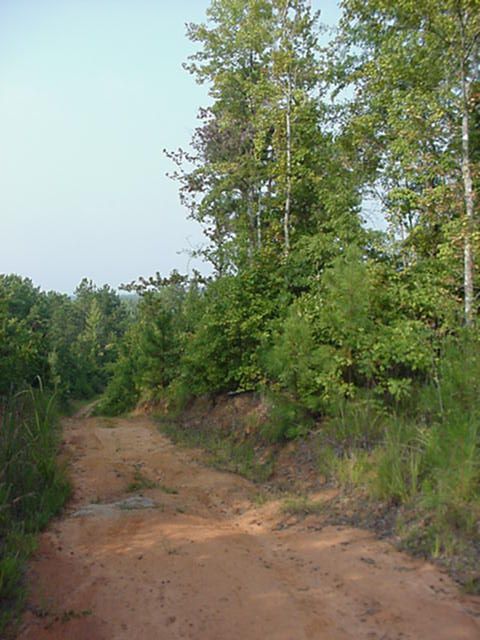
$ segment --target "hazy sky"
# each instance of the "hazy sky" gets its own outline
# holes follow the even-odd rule
[[[187,146],[197,122],[195,117],[199,106],[206,104],[206,93],[181,66],[193,49],[185,35],[184,22],[202,22],[209,0],[0,0],[0,273],[18,273],[32,278],[42,288],[71,292],[83,276],[114,285],[159,271],[166,276],[174,267],[184,272],[196,265],[183,250],[203,242],[200,227],[186,218],[187,213],[178,202],[178,186],[164,175],[174,167],[161,150]],[[339,15],[336,0],[316,0],[312,6],[322,9],[323,20],[333,25]]]

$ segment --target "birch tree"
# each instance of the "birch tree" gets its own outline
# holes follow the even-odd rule
[[[463,288],[465,323],[471,325],[475,317],[474,260],[476,225],[473,162],[471,152],[472,120],[472,88],[479,79],[480,0],[399,0],[393,3],[387,0],[344,0],[340,43],[343,47],[342,67],[344,82],[353,84],[355,93],[351,113],[353,129],[366,146],[370,145],[374,179],[378,179],[387,209],[401,218],[409,238],[415,240],[415,234],[436,245],[440,241],[434,235],[447,228],[446,223],[456,220],[460,221],[463,246]],[[452,237],[444,237],[443,241],[452,242]]]
[[[201,122],[192,139],[192,153],[171,154],[179,168],[176,176],[181,182],[181,195],[193,218],[202,223],[210,243],[206,253],[220,274],[251,263],[257,253],[265,251],[287,256],[292,240],[292,230],[295,225],[304,226],[311,212],[307,204],[311,199],[314,156],[308,153],[308,147],[314,148],[322,135],[318,126],[319,102],[315,94],[318,83],[317,42],[317,15],[312,13],[306,0],[213,0],[208,10],[206,24],[189,24],[188,35],[200,48],[185,67],[200,82],[208,84],[212,103],[208,109],[201,110]]]

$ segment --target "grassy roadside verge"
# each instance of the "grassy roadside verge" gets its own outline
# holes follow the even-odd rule
[[[0,404],[0,616],[0,637],[5,637],[7,629],[12,629],[22,609],[26,595],[24,576],[26,561],[36,546],[36,536],[61,509],[70,493],[70,487],[63,470],[58,465],[57,456],[59,441],[58,419],[54,399],[41,390],[27,390]]]
[[[366,528],[392,540],[396,545],[414,555],[428,559],[446,568],[450,575],[470,593],[480,594],[480,356],[454,351],[445,358],[437,381],[417,386],[401,403],[388,407],[373,394],[368,393],[343,401],[330,415],[318,421],[307,434],[289,415],[282,416],[262,411],[255,417],[255,407],[251,404],[234,406],[236,399],[218,398],[209,406],[205,403],[190,407],[185,412],[160,419],[160,429],[175,442],[206,450],[207,462],[218,468],[235,472],[260,483],[266,483],[269,489],[295,495],[295,504],[286,504],[286,511],[299,516],[316,513],[326,522]],[[309,491],[318,491],[321,485],[338,488],[337,495],[320,506],[309,503]],[[285,437],[282,418],[289,418],[292,428],[302,433],[293,440]]]
[[[234,433],[227,434],[218,432],[215,428],[193,429],[177,420],[156,417],[160,431],[169,437],[174,443],[193,448],[200,448],[207,452],[206,462],[217,469],[237,473],[256,483],[265,482],[271,476],[273,469],[273,456],[268,456],[262,461],[257,460],[253,442],[237,440]]]

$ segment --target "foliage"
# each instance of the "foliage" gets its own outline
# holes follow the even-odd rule
[[[350,209],[350,219],[354,221],[359,202],[356,175],[351,171],[352,159],[351,149],[327,130],[329,110],[324,102],[319,100],[320,80],[318,57],[319,15],[311,11],[307,0],[214,0],[208,10],[206,24],[188,24],[188,37],[201,47],[186,66],[198,81],[209,83],[212,105],[200,112],[201,125],[194,134],[191,153],[180,151],[170,155],[178,167],[175,177],[180,181],[182,201],[189,207],[191,217],[203,225],[209,243],[202,252],[212,263],[217,274],[234,273],[252,265],[259,253],[271,256],[287,255],[304,234],[323,231],[325,227],[334,225],[338,216]]]
[[[13,393],[41,378],[47,387],[55,389],[60,400],[65,404],[70,398],[89,397],[102,390],[107,381],[109,364],[116,360],[119,337],[123,336],[128,320],[127,313],[118,295],[108,285],[98,289],[92,282],[85,279],[80,283],[73,298],[52,292],[44,293],[28,279],[13,275],[1,275],[0,283],[0,397]]]
[[[105,390],[99,402],[96,406],[95,410],[97,414],[110,416],[122,414],[134,407],[139,398],[139,391],[136,386],[136,374],[138,366],[137,353],[135,349],[136,345],[136,335],[138,331],[137,325],[133,325],[126,332],[119,346],[118,358],[114,364],[110,367],[111,377]]]
[[[434,312],[429,303],[430,289],[420,290],[419,278],[414,280],[416,291],[411,291],[412,274],[404,273],[400,275],[387,266],[363,260],[358,249],[351,247],[348,251],[334,259],[331,266],[324,270],[317,285],[295,300],[274,339],[267,363],[273,382],[293,399],[311,411],[326,413],[343,398],[355,396],[360,389],[373,389],[379,397],[385,396],[397,400],[409,393],[412,381],[424,378],[433,366],[433,352],[434,334],[425,319],[431,320]],[[415,305],[421,308],[427,318],[419,319]],[[448,307],[448,299],[443,298],[442,307]],[[441,308],[434,310],[437,319]]]
[[[196,276],[190,281],[174,271],[169,278],[153,278],[126,286],[127,290],[135,290],[140,298],[137,306],[135,322],[130,325],[118,346],[118,358],[110,368],[111,378],[97,409],[100,414],[116,415],[133,408],[140,399],[159,399],[167,388],[171,386],[178,390],[178,381],[180,360],[187,342],[202,308],[202,293]]]
[[[264,339],[268,336],[269,323],[281,312],[281,302],[280,298],[282,282],[277,273],[264,269],[262,264],[243,272],[237,276],[225,276],[216,280],[206,290],[203,302],[203,314],[200,322],[186,346],[181,366],[181,376],[188,379],[192,393],[196,395],[209,392],[253,389],[262,380],[262,371],[260,363],[260,348]]]
[[[419,387],[416,392],[398,404],[395,411],[375,410],[377,417],[375,430],[369,430],[364,401],[349,400],[342,410],[347,412],[353,425],[365,425],[354,435],[334,428],[341,416],[334,417],[323,435],[325,445],[337,447],[338,455],[329,459],[330,470],[341,484],[366,488],[372,497],[403,508],[402,534],[409,548],[434,556],[448,556],[478,544],[477,522],[480,515],[480,503],[478,489],[480,478],[480,438],[478,423],[480,407],[478,390],[480,347],[477,334],[466,334],[456,338],[448,338],[442,345],[438,365],[425,384]],[[365,440],[358,439],[359,433]]]
[[[344,0],[340,34],[332,53],[337,60],[337,81],[342,87],[349,86],[354,96],[347,108],[348,127],[351,137],[360,148],[366,170],[366,182],[381,190],[385,212],[398,235],[405,262],[412,263],[424,257],[438,257],[447,246],[452,250],[453,268],[464,271],[465,320],[471,323],[473,310],[473,252],[478,250],[478,233],[474,214],[473,177],[478,171],[474,150],[476,137],[473,111],[475,90],[479,80],[480,14],[477,0],[423,0],[417,3],[401,0],[393,3],[382,0]]]
[[[46,301],[38,288],[34,287],[31,280],[14,275],[0,275],[0,396],[6,395],[12,391],[18,390],[24,382],[32,382],[36,376],[43,376],[47,370],[46,323],[47,318]]]
[[[118,343],[128,324],[127,312],[117,293],[107,285],[99,288],[85,278],[76,289],[73,299],[65,298],[55,300],[50,327],[51,350],[49,355],[52,372],[61,397],[89,397],[101,391],[105,386],[108,379],[109,366],[116,360],[118,353]]]

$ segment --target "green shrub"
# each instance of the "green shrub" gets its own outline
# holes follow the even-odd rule
[[[337,378],[337,370],[334,350],[326,345],[319,345],[315,338],[311,325],[300,309],[294,305],[290,309],[280,331],[276,334],[272,348],[266,354],[264,359],[267,370],[277,387],[287,393],[300,405],[312,411],[318,411],[325,405],[326,389],[330,380]]]
[[[260,425],[260,433],[263,438],[272,443],[276,443],[301,437],[306,435],[314,424],[313,418],[303,407],[284,396],[278,395],[274,395],[270,397],[269,406],[269,411],[267,420]]]
[[[112,375],[102,396],[95,408],[95,415],[117,416],[134,408],[139,398],[139,392],[135,382],[136,366],[135,358],[133,353],[128,351],[129,342],[125,339],[121,346],[121,351],[118,360],[112,365]]]
[[[184,343],[184,349],[180,366],[180,376],[188,385],[194,395],[240,390],[254,390],[264,379],[260,355],[264,342],[268,339],[271,323],[283,313],[284,305],[281,294],[284,283],[271,265],[255,265],[236,275],[224,276],[207,285],[202,303],[202,312]]]
[[[336,413],[341,402],[369,389],[379,399],[397,402],[409,397],[414,383],[424,383],[433,366],[433,330],[422,320],[416,317],[413,309],[398,304],[404,283],[400,282],[395,271],[364,260],[359,249],[352,245],[343,255],[335,258],[329,268],[324,270],[316,285],[296,299],[279,325],[265,359],[265,367],[273,384],[309,410],[329,415]]]

